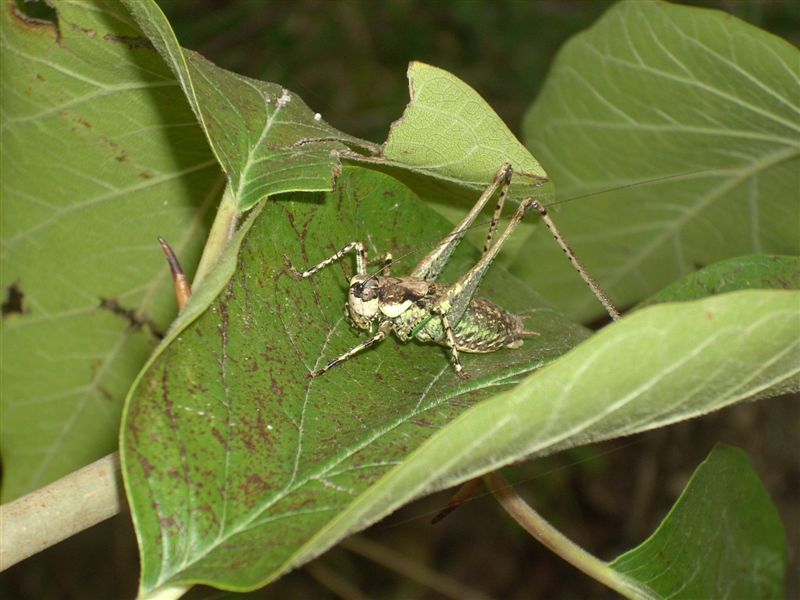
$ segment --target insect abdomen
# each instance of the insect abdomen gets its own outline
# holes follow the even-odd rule
[[[454,328],[457,350],[465,352],[480,353],[493,352],[505,347],[516,348],[522,345],[522,338],[532,333],[525,330],[522,317],[509,313],[492,302],[482,298],[474,298],[463,317]]]
[[[474,298],[460,321],[452,327],[458,351],[477,353],[493,352],[505,347],[516,348],[522,344],[522,338],[533,333],[525,330],[522,318],[506,311],[490,301],[480,298]],[[441,320],[435,316],[431,316],[414,337],[422,342],[431,342],[448,346]]]

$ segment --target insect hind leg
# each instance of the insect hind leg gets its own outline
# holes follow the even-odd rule
[[[437,307],[440,312],[446,312],[450,320],[454,323],[458,323],[464,314],[473,298],[482,279],[503,245],[520,223],[525,215],[533,206],[535,202],[532,198],[527,198],[521,202],[517,210],[496,242],[482,256],[475,265],[444,293],[437,303]]]
[[[498,199],[489,228],[483,250],[484,255],[489,250],[492,240],[497,229],[497,225],[501,216],[502,212],[509,189],[511,180],[512,172],[510,165],[504,165],[508,169],[502,170],[498,174],[498,178],[502,173],[503,177]]]
[[[493,180],[483,193],[470,211],[451,233],[444,237],[434,250],[424,257],[411,273],[411,277],[432,281],[436,279],[439,275],[455,249],[461,241],[476,218],[489,200],[500,187],[507,190],[513,171],[511,165],[507,163],[500,167]],[[494,209],[497,216],[505,198],[505,194],[501,192],[501,199],[498,203],[498,208]],[[493,234],[491,228],[487,244]]]
[[[548,229],[575,269],[586,283],[596,297],[606,310],[613,321],[619,320],[621,316],[619,312],[614,306],[605,292],[588,272],[561,234],[544,206],[537,200],[532,203],[532,208],[537,211]]]

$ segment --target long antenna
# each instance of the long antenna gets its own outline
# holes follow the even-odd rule
[[[558,205],[578,200],[637,187],[677,179],[688,178],[691,176],[703,173],[709,174],[718,170],[713,169],[698,169],[700,170],[689,171],[642,180],[616,186],[601,190],[597,190],[583,194],[576,195],[562,200],[558,200],[547,204],[545,208],[549,208]]]
[[[561,204],[604,194],[675,179],[679,179],[703,173],[716,172],[712,169],[698,169],[700,170],[687,171],[634,182],[606,189],[586,193],[543,205],[539,203],[540,207],[546,209]],[[613,320],[619,318],[619,313],[613,307],[611,312],[606,305],[608,299],[577,258],[553,223],[548,214],[545,224],[554,236],[563,250],[566,246],[565,252],[574,266],[576,261],[581,267],[575,267],[606,308]],[[393,258],[393,263],[397,263],[408,257],[421,252],[429,246],[422,244],[417,249],[406,252]],[[474,223],[467,230],[485,227],[491,223],[493,219]],[[431,240],[431,244],[442,240],[444,238],[438,237]],[[382,267],[370,275],[378,275],[383,271]],[[612,311],[618,316],[613,316]],[[587,276],[592,283],[588,282]],[[600,299],[602,295],[605,300]]]

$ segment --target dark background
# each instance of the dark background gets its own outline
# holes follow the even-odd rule
[[[481,93],[516,134],[561,43],[596,20],[612,2],[565,0],[514,1],[332,0],[160,0],[181,44],[236,72],[285,85],[339,130],[381,143],[391,122],[400,116],[408,99],[405,73],[409,60],[422,60],[451,71]],[[781,513],[791,546],[787,598],[800,598],[798,551],[800,535],[800,462],[796,448],[786,447],[786,440],[800,440],[800,405],[796,396],[743,405],[692,422],[514,467],[509,474],[529,501],[572,540],[605,560],[644,541],[664,516],[694,470],[718,440],[747,450]],[[458,582],[476,592],[499,598],[612,598],[616,596],[542,548],[508,518],[490,497],[482,494],[434,527],[428,520],[450,497],[446,491],[408,506],[362,535],[426,568]],[[2,575],[0,593],[4,598],[122,598],[134,596],[139,566],[129,517],[123,514],[22,563]],[[381,565],[338,547],[307,567],[252,595],[262,598],[440,598],[444,597],[402,575],[402,559],[389,557],[390,567]],[[728,0],[691,3],[722,9],[798,44],[800,40],[800,2]],[[198,588],[191,597],[222,597],[226,594]]]

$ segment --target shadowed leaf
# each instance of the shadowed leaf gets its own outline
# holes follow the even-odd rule
[[[165,59],[177,78],[208,137],[210,144],[229,179],[234,203],[238,210],[245,211],[267,196],[286,191],[323,191],[332,189],[335,172],[340,168],[337,152],[346,149],[345,145],[330,138],[363,144],[360,140],[337,131],[322,120],[295,94],[277,84],[255,80],[221,69],[198,54],[181,48],[165,16],[153,0],[130,0],[125,3],[153,44]],[[324,137],[326,141],[302,144],[298,142]]]
[[[786,564],[786,540],[779,515],[745,453],[729,446],[717,445],[695,472],[677,502],[652,536],[639,546],[614,560],[610,566],[620,572],[645,584],[662,598],[688,599],[718,597],[739,598],[778,598],[783,596],[783,581]]]
[[[777,289],[796,290],[800,289],[800,257],[752,255],[733,258],[715,263],[672,284],[643,303],[641,307],[659,303],[690,300],[745,289]]]
[[[562,199],[608,190],[612,192],[569,203],[552,215],[593,274],[620,306],[635,303],[697,267],[740,254],[800,254],[797,225],[800,220],[800,52],[789,43],[721,12],[659,2],[630,1],[615,5],[598,23],[563,46],[541,94],[526,117],[524,128],[527,144],[546,167]],[[512,264],[511,271],[524,279],[535,276],[542,293],[567,312],[586,318],[599,313],[593,299],[544,232],[537,232]],[[619,190],[622,185],[683,174],[678,177]]]

